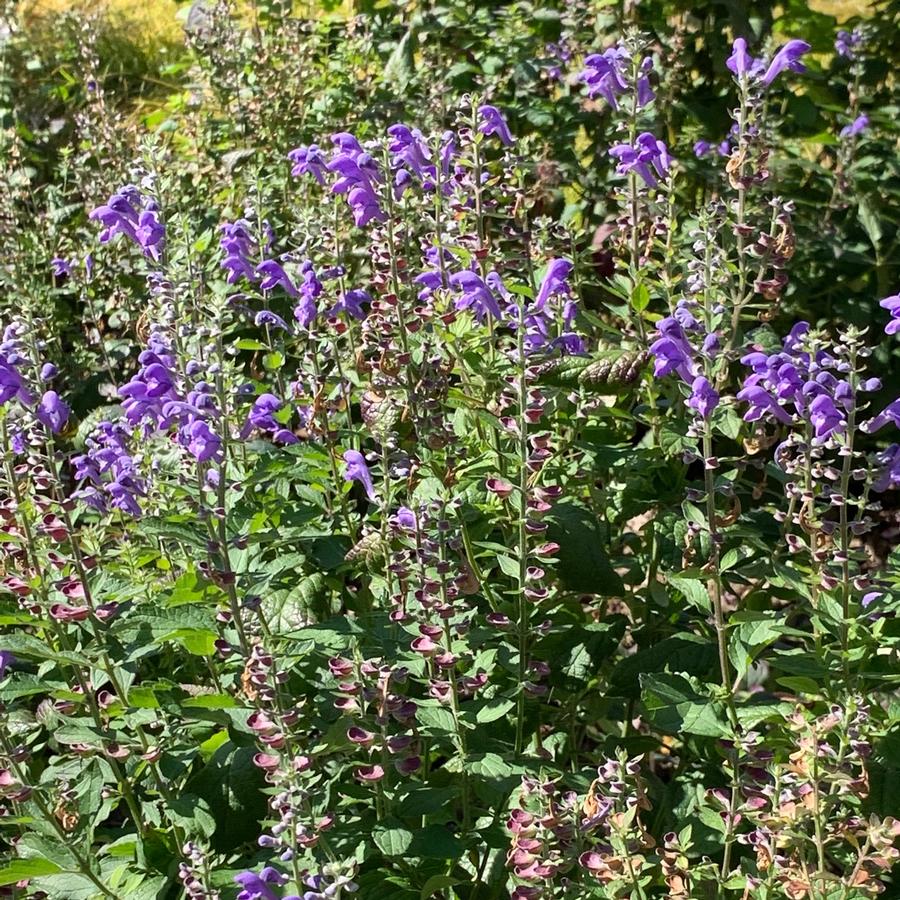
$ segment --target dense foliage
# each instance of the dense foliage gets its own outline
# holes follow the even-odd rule
[[[238,900],[732,897],[844,900],[900,892],[894,869],[900,826],[900,567],[900,421],[896,34],[900,5],[881,2],[842,24],[805,4],[632,2],[372,4],[294,8],[285,0],[195,2],[183,11],[184,44],[146,45],[105,11],[39,16],[5,0],[0,15],[0,308],[0,626],[0,893],[9,897]]]

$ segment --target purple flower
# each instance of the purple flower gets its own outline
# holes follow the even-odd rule
[[[204,462],[212,460],[218,461],[221,456],[221,438],[210,428],[208,423],[202,419],[194,419],[181,429],[180,441],[199,462]]]
[[[137,462],[129,450],[128,443],[130,436],[128,430],[120,424],[106,421],[101,423],[86,442],[87,453],[73,458],[76,479],[91,482],[74,493],[75,497],[103,512],[107,512],[107,505],[136,517],[141,514],[138,498],[146,495],[146,487],[139,473]]]
[[[698,158],[701,158],[706,155],[712,150],[712,145],[707,141],[703,140],[699,140],[694,143],[693,148],[694,155]]]
[[[863,39],[862,33],[858,29],[854,29],[852,33],[848,33],[845,29],[837,32],[834,46],[838,55],[847,59],[852,60],[856,58],[856,51],[862,43]]]
[[[755,58],[748,53],[746,39],[739,37],[733,41],[732,54],[725,63],[727,67],[739,80],[746,76],[756,76],[763,70],[764,64],[763,60]]]
[[[686,402],[689,407],[697,411],[702,418],[707,419],[719,404],[720,397],[706,377],[699,376],[691,383],[691,394]]]
[[[879,430],[887,424],[892,423],[897,427],[900,427],[900,399],[896,399],[890,404],[880,413],[871,419],[861,424],[861,429],[869,434]]]
[[[648,187],[654,187],[658,184],[657,175],[664,179],[668,173],[672,160],[664,143],[647,131],[638,136],[636,143],[632,146],[625,143],[614,145],[609,151],[609,155],[618,160],[617,171],[620,175],[633,172],[641,177]]]
[[[343,293],[340,298],[328,312],[328,315],[333,317],[342,314],[354,319],[361,320],[365,317],[365,311],[362,305],[371,303],[371,297],[368,292],[360,289],[354,289]]]
[[[288,879],[272,867],[266,867],[258,875],[248,871],[235,876],[234,880],[243,888],[237,895],[237,900],[279,900],[278,895],[268,886],[274,884],[281,887]]]
[[[51,381],[58,373],[58,369],[56,365],[48,362],[42,365],[39,376],[41,381],[44,382]]]
[[[0,649],[0,679],[4,676],[8,667],[15,662],[15,656],[11,651]]]
[[[844,138],[849,137],[853,137],[858,135],[868,128],[870,121],[867,115],[863,114],[856,118],[853,122],[841,129],[840,133],[840,137]]]
[[[407,507],[400,507],[395,515],[391,517],[391,524],[400,530],[410,532],[415,532],[417,527],[417,518],[415,512]]]
[[[627,92],[630,87],[627,78],[631,64],[630,54],[622,45],[611,47],[599,54],[591,54],[585,58],[585,68],[578,76],[586,85],[589,98],[593,99],[598,95],[602,96],[612,109],[618,110],[618,97]]]
[[[693,385],[695,377],[695,365],[693,361],[693,350],[684,329],[675,317],[669,316],[659,322],[657,328],[659,336],[650,347],[650,352],[655,356],[654,373],[655,377],[663,377],[674,372],[687,384]]]
[[[344,452],[343,459],[345,464],[344,477],[346,481],[357,481],[363,486],[370,501],[376,501],[377,497],[372,479],[365,458],[361,452],[352,449]]]
[[[515,142],[503,115],[496,107],[489,105],[481,105],[478,110],[481,121],[478,127],[479,132],[486,135],[496,135],[504,146],[510,146]]]
[[[885,333],[891,335],[900,332],[900,293],[887,297],[879,301],[879,306],[885,309],[889,312],[891,319],[885,327]]]
[[[335,194],[346,194],[348,203],[353,211],[355,224],[359,227],[363,227],[371,221],[384,222],[388,219],[379,202],[375,186],[383,180],[377,164],[353,136],[346,133],[333,134],[331,140],[339,150],[327,165],[328,171],[336,173],[339,177],[330,190]]]
[[[165,245],[165,229],[158,217],[158,211],[155,203],[152,199],[144,197],[134,185],[128,185],[110,197],[107,203],[92,210],[88,217],[92,220],[99,221],[104,227],[99,239],[101,243],[108,243],[118,234],[124,234],[141,248],[145,256],[157,262],[160,258]]]
[[[17,365],[11,360],[12,354],[7,354],[5,359],[0,355],[0,406],[4,405],[11,399],[15,397],[22,403],[29,404],[33,401],[27,389],[25,382],[18,370]]]
[[[807,42],[798,39],[794,39],[789,41],[778,50],[762,78],[763,85],[769,86],[781,72],[788,70],[799,73],[806,71],[806,67],[799,59],[812,48]]]
[[[255,315],[254,324],[258,327],[275,327],[290,332],[290,328],[283,318],[270,310],[261,310]]]
[[[568,296],[571,290],[567,280],[573,268],[573,264],[569,261],[564,259],[552,259],[549,263],[534,304],[536,308],[543,309],[552,295],[557,294]]]
[[[453,302],[457,310],[469,309],[480,322],[489,314],[498,320],[502,315],[498,300],[485,282],[476,272],[466,270],[450,275],[449,281],[451,286],[461,291],[461,295]]]
[[[267,260],[257,266],[254,273],[261,279],[260,288],[265,291],[271,290],[279,286],[290,296],[296,298],[300,296],[297,289],[282,266],[276,260]]]
[[[412,129],[401,123],[396,123],[386,130],[391,139],[388,145],[388,150],[393,155],[394,167],[409,171],[415,174],[421,181],[434,176],[434,169],[430,159],[430,150],[423,134],[417,129]]]
[[[235,284],[242,276],[251,282],[257,280],[253,260],[259,256],[258,242],[253,238],[250,223],[243,219],[230,223],[225,223],[220,226],[221,233],[220,246],[226,254],[221,266],[229,272],[226,279],[229,284]]]
[[[55,278],[59,278],[66,276],[71,276],[73,270],[70,262],[60,257],[54,257],[51,261],[52,272]]]
[[[877,475],[873,485],[874,490],[881,492],[887,489],[900,486],[900,444],[893,444],[875,455],[875,460]]]
[[[297,177],[306,174],[311,174],[320,185],[324,186],[325,182],[327,161],[323,153],[315,143],[308,146],[302,145],[288,153],[288,159],[294,164],[290,175]]]
[[[54,434],[59,433],[67,422],[70,412],[68,405],[63,401],[55,391],[51,390],[44,393],[35,411],[36,418]]]

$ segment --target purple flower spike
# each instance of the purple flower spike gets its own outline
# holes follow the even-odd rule
[[[801,40],[795,39],[789,41],[776,53],[762,78],[763,85],[769,86],[781,72],[788,70],[799,73],[806,71],[806,67],[799,59],[811,49],[810,44]]]
[[[55,391],[51,390],[44,393],[35,411],[36,418],[54,434],[59,433],[65,425],[68,419],[70,411],[68,406]]]
[[[344,478],[348,481],[357,481],[363,486],[370,501],[375,502],[377,497],[372,479],[365,458],[361,452],[352,449],[344,452],[343,457],[345,465]]]
[[[501,141],[504,146],[510,146],[515,142],[503,115],[496,107],[489,105],[483,105],[478,108],[478,113],[482,120],[477,129],[482,133],[486,135],[496,135]]]
[[[879,301],[879,306],[887,310],[891,317],[891,321],[885,326],[885,333],[891,335],[900,332],[900,293],[887,297]]]

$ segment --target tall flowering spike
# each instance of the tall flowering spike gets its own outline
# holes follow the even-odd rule
[[[887,310],[891,319],[885,327],[885,333],[891,335],[900,332],[900,293],[887,297],[879,301],[879,306]]]
[[[659,336],[650,346],[650,351],[655,357],[654,376],[663,377],[674,372],[687,384],[692,384],[695,377],[695,365],[693,359],[693,349],[682,326],[675,317],[669,316],[660,321],[657,328]]]
[[[343,459],[345,464],[344,477],[346,481],[357,481],[363,486],[370,501],[375,502],[377,498],[372,478],[367,465],[365,458],[361,452],[352,449],[344,452]]]
[[[503,115],[498,108],[491,105],[482,105],[477,109],[481,120],[478,126],[479,132],[486,135],[496,135],[504,146],[510,146],[515,142]]]
[[[63,399],[53,389],[44,393],[35,411],[36,418],[54,434],[59,433],[63,428],[68,420],[70,409]]]
[[[789,41],[777,51],[761,79],[764,85],[769,86],[783,71],[788,70],[798,73],[806,72],[806,67],[800,60],[811,48],[810,44],[802,40],[794,39]]]
[[[255,282],[259,277],[254,268],[256,260],[259,256],[259,249],[257,241],[254,237],[250,223],[244,219],[239,219],[232,223],[224,223],[219,227],[222,234],[220,245],[225,254],[221,266],[229,272],[226,279],[229,284],[234,284],[242,278]]]
[[[359,227],[363,227],[372,221],[387,222],[387,215],[381,208],[376,187],[383,179],[377,164],[370,154],[364,150],[355,137],[347,133],[336,133],[330,138],[338,150],[326,166],[328,171],[337,174],[339,179],[330,187],[333,194],[346,194],[348,203],[353,211],[355,224]]]
[[[838,55],[849,60],[855,60],[857,52],[863,41],[863,34],[858,28],[849,33],[845,30],[840,30],[837,32],[834,46]]]

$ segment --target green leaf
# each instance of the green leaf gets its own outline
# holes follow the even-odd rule
[[[566,589],[574,592],[618,596],[624,593],[624,584],[612,567],[604,546],[595,515],[587,508],[570,501],[561,501],[545,516],[548,524],[547,539],[560,545],[557,570],[561,581]]]
[[[688,603],[700,610],[707,613],[712,612],[712,606],[705,580],[693,579],[669,574],[667,577],[668,583],[682,593]]]
[[[660,674],[656,675],[645,675],[641,677],[642,699],[650,720],[662,731],[676,735],[683,733],[715,737],[725,736],[728,732],[724,725],[723,709],[721,704],[697,693],[687,679],[679,675]]]
[[[491,779],[503,778],[508,776],[514,772],[513,767],[502,759],[498,754],[492,753],[486,753],[479,759],[471,760],[468,767],[470,772],[476,775]]]
[[[476,721],[481,724],[489,723],[497,720],[501,718],[515,706],[516,701],[511,699],[503,698],[494,698],[481,707],[476,714]]]
[[[424,885],[420,894],[420,900],[427,900],[437,892],[445,888],[451,887],[462,882],[456,878],[447,875],[439,874],[429,878]]]
[[[405,855],[413,840],[413,833],[398,821],[394,823],[387,823],[376,828],[373,833],[373,839],[376,845],[385,856],[393,857]]]
[[[0,871],[0,886],[8,886],[21,881],[54,874],[64,871],[57,864],[42,858],[17,859],[10,865]]]

